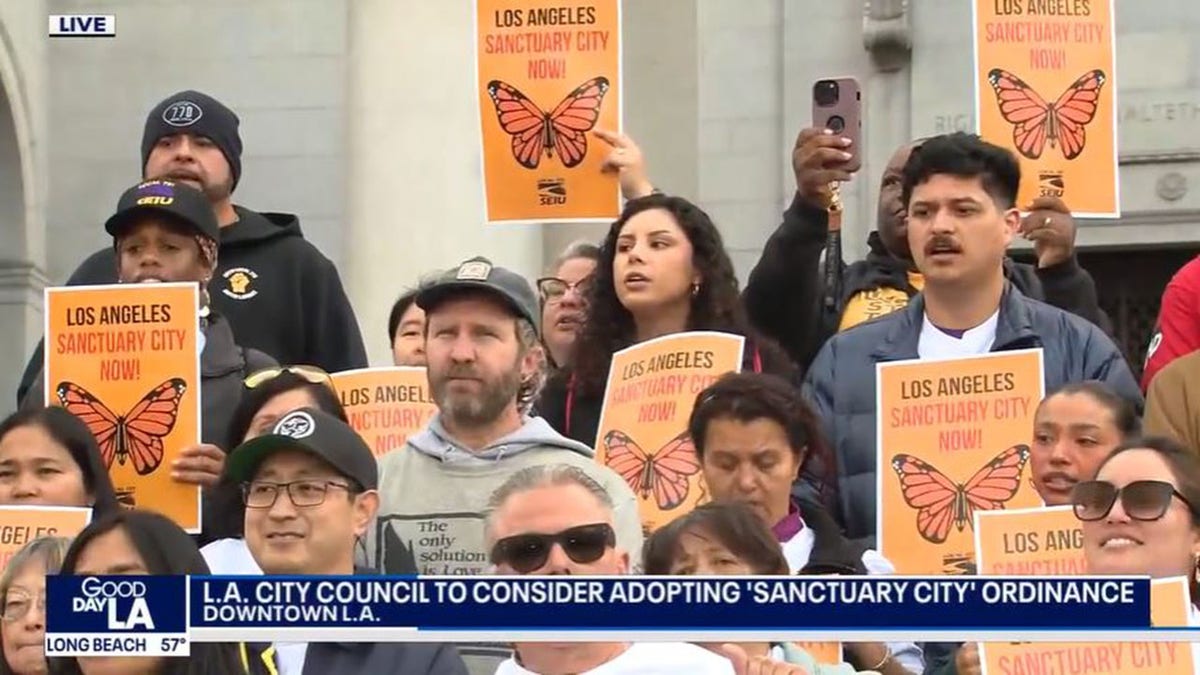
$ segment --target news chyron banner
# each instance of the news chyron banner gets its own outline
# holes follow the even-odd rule
[[[960,359],[885,362],[877,365],[878,537],[881,553],[891,560],[900,574],[969,574],[975,570],[974,511],[1035,507],[1042,503],[1030,481],[1028,464],[1035,409],[1043,396],[1043,354],[1041,349],[1007,351]]]
[[[723,374],[740,371],[746,338],[728,333],[693,331],[674,334],[646,341],[613,353],[595,445],[596,460],[612,469],[629,484],[638,500],[644,531],[650,533],[709,499],[695,448],[687,430],[687,424],[698,394]]]
[[[0,506],[0,569],[6,568],[13,555],[30,542],[41,537],[59,537],[72,538],[90,523],[92,515],[92,508],[22,505]]]
[[[1014,675],[1028,673],[1104,673],[1108,675],[1195,675],[1197,665],[1191,644],[1187,642],[1120,642],[1115,640],[1102,642],[1021,643],[980,643],[980,659],[984,675]],[[1188,579],[1183,577],[1153,580],[1151,584],[1151,622],[1156,627],[1187,627],[1191,603]]]
[[[201,531],[201,489],[197,486],[174,481],[170,466],[183,449],[200,443],[201,402],[199,356],[199,288],[194,282],[46,288],[45,293],[45,330],[44,393],[46,405],[63,406],[86,424],[95,437],[120,501],[124,506],[151,509],[165,514],[191,534]]]
[[[1011,149],[1020,161],[1022,177],[1017,206],[1025,210],[1036,196],[1060,197],[1076,216],[1111,218],[1120,217],[1114,24],[1114,0],[1064,0],[1056,2],[1032,2],[1025,0],[974,0],[975,116],[979,134],[989,142]]]
[[[51,575],[47,579],[45,652],[48,656],[183,655],[192,642],[416,642],[669,640],[711,642],[714,634],[770,632],[777,641],[819,640],[837,636],[856,641],[977,639],[1102,640],[1116,636],[1135,637],[1150,633],[1151,587],[1147,578],[843,577],[784,576],[732,577],[506,577],[328,576],[282,577],[258,576],[144,576],[94,577]]]
[[[426,369],[418,367],[378,367],[338,372],[331,376],[352,427],[360,434],[377,457],[404,446],[409,437],[426,426],[437,410],[429,391]]]
[[[557,0],[529,0],[518,4],[507,0],[475,0],[476,21],[477,89],[480,117],[485,209],[487,222],[611,222],[621,211],[621,199],[617,174],[600,171],[611,147],[593,133],[596,128],[618,133],[622,127],[621,8],[620,0],[581,0],[568,6]]]

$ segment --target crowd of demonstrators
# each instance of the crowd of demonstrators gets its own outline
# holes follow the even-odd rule
[[[924,141],[906,144],[895,151],[885,167],[880,185],[875,229],[868,238],[869,252],[864,259],[848,265],[841,259],[823,260],[827,246],[831,184],[852,179],[852,174],[843,168],[851,141],[823,129],[810,128],[800,131],[791,157],[797,190],[780,226],[766,243],[761,258],[750,275],[744,294],[747,312],[758,327],[783,345],[801,368],[807,369],[829,337],[868,320],[902,309],[924,288],[925,276],[917,264],[907,236],[908,204],[903,200],[902,172],[909,159]],[[1079,266],[1074,253],[1076,226],[1065,204],[1055,198],[1038,198],[1019,231],[1033,243],[1037,262],[1033,267],[1004,258],[1004,276],[1024,295],[1069,310],[1106,328],[1111,324],[1099,308],[1095,285],[1089,274]],[[824,265],[834,266],[833,274],[825,274]]]
[[[95,517],[62,558],[65,573],[428,574],[652,574],[892,574],[895,567],[875,549],[877,478],[875,369],[879,362],[972,356],[1013,349],[1042,348],[1047,395],[1035,411],[1030,454],[1031,484],[1047,506],[1072,504],[1083,526],[1088,565],[1098,573],[1195,574],[1199,545],[1200,422],[1188,393],[1192,346],[1152,350],[1151,358],[1182,357],[1151,372],[1146,427],[1194,444],[1190,453],[1165,440],[1139,440],[1142,391],[1106,330],[1093,282],[1074,257],[1075,221],[1061,200],[1041,198],[1023,219],[1014,204],[1021,171],[1012,153],[963,133],[929,138],[899,148],[883,173],[877,223],[865,261],[826,260],[831,184],[845,180],[845,142],[835,134],[803,130],[793,152],[797,194],[742,292],[717,227],[696,203],[655,190],[636,142],[620,133],[595,132],[612,147],[604,168],[617,173],[626,204],[600,244],[572,243],[535,284],[481,256],[419,280],[394,303],[387,327],[394,365],[425,367],[436,415],[402,447],[376,459],[349,423],[330,373],[367,365],[356,323],[333,266],[302,238],[294,216],[256,213],[231,204],[242,152],[236,114],[203,94],[181,91],[152,110],[143,139],[143,183],[126,192],[106,226],[115,246],[88,259],[70,283],[186,281],[201,287],[202,445],[186,449],[171,470],[176,480],[206,488],[203,533],[195,540],[160,515],[120,509],[98,445],[85,424],[62,407],[45,408],[35,359],[21,410],[0,424],[0,504],[91,506]],[[64,659],[54,667],[80,673],[355,673],[518,674],[676,672],[748,675],[861,672],[954,674],[979,671],[976,644],[853,643],[845,645],[846,664],[826,667],[792,644],[535,643],[467,645],[276,643],[203,646],[188,659]],[[724,375],[697,396],[687,426],[711,501],[645,537],[632,486],[595,460],[594,446],[613,353],[650,340],[696,329],[745,336],[743,372]],[[62,541],[32,546],[0,575],[4,672],[45,672],[45,656],[30,647],[42,627],[44,576],[56,572]],[[1178,298],[1163,305],[1162,344],[1185,323]],[[1018,234],[1032,241],[1036,264],[1013,263],[1006,250]],[[165,191],[173,203],[149,208],[136,201]]]
[[[1010,152],[966,134],[953,134],[926,140],[903,167],[900,202],[909,210],[905,230],[910,250],[924,281],[923,291],[904,308],[828,339],[806,375],[805,392],[821,419],[837,465],[831,467],[808,465],[816,482],[835,487],[837,515],[850,538],[873,542],[876,534],[876,493],[877,479],[875,370],[878,363],[903,360],[975,356],[991,352],[1027,348],[1042,348],[1046,388],[1054,390],[1066,383],[1090,380],[1105,381],[1140,410],[1142,399],[1137,383],[1116,345],[1094,323],[1025,296],[1005,276],[1006,251],[1021,222],[1014,203],[1020,178],[1019,164]]]
[[[213,507],[230,504],[232,495],[217,494],[225,450],[222,446],[233,410],[237,406],[245,376],[256,369],[275,365],[275,360],[263,353],[237,345],[229,322],[210,305],[208,287],[218,263],[218,224],[206,199],[198,190],[172,180],[149,180],[127,190],[120,199],[117,212],[105,223],[105,230],[113,237],[118,281],[131,284],[178,282],[197,283],[201,297],[199,353],[201,412],[201,444],[186,449],[171,469],[176,479],[203,487],[211,498],[204,501],[204,533],[214,533],[230,515]],[[94,401],[91,394],[70,384],[59,384],[54,395],[69,409],[89,408]],[[24,410],[45,406],[44,373],[39,372],[21,404]],[[180,397],[184,391],[177,389],[173,394]]]
[[[181,91],[162,100],[147,114],[140,148],[143,180],[167,180],[188,185],[200,191],[218,226],[212,233],[219,244],[219,261],[214,254],[212,309],[227,319],[241,344],[268,354],[280,362],[316,364],[331,372],[367,366],[366,354],[356,319],[334,265],[302,236],[297,216],[284,213],[259,213],[233,203],[233,193],[241,176],[242,143],[238,116],[221,102],[199,91]],[[119,283],[117,251],[108,247],[89,256],[70,277],[66,285]],[[23,400],[43,362],[43,347],[39,345],[27,367],[16,397]]]
[[[541,321],[543,342],[551,368],[555,369],[569,367],[576,339],[585,317],[587,288],[594,274],[596,266],[600,260],[600,249],[592,243],[581,241],[570,244],[555,261],[548,276],[537,279],[537,285],[542,305]]]
[[[691,330],[705,330],[732,333],[747,337],[743,370],[755,372],[770,372],[791,378],[796,370],[787,356],[775,343],[756,334],[742,309],[735,270],[715,225],[703,210],[681,197],[653,194],[631,200],[609,230],[601,247],[601,256],[586,294],[587,315],[579,334],[571,367],[556,372],[550,379],[538,403],[538,412],[559,432],[582,443],[594,445],[612,356],[618,350],[652,339]]]

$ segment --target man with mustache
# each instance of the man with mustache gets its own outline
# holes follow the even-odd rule
[[[165,98],[150,111],[145,123],[141,149],[143,175],[146,180],[165,179],[192,186],[206,195],[220,227],[219,260],[211,286],[213,308],[228,320],[240,344],[268,353],[280,362],[312,364],[331,372],[367,366],[367,358],[358,325],[334,264],[303,237],[295,214],[259,213],[233,203],[232,194],[240,180],[242,145],[237,114],[203,92],[183,91]],[[115,255],[111,246],[88,257],[67,281],[67,285],[117,283]],[[26,369],[17,396],[21,400],[42,363],[42,348],[40,344]]]
[[[1004,274],[1007,249],[1021,225],[1015,200],[1020,179],[1020,168],[1012,152],[962,133],[930,138],[909,158],[902,171],[901,200],[907,209],[907,240],[918,270],[924,277],[924,287],[905,308],[832,337],[819,352],[806,377],[804,393],[817,412],[834,452],[837,468],[806,464],[807,478],[823,487],[837,487],[835,511],[850,537],[874,544],[876,529],[876,363],[888,361],[976,356],[995,351],[1043,348],[1046,390],[1055,390],[1067,383],[1089,380],[1105,381],[1140,410],[1142,396],[1125,360],[1113,342],[1093,323],[1025,296]]]
[[[373,566],[389,574],[475,575],[484,573],[489,565],[483,525],[488,497],[513,474],[531,465],[560,464],[576,467],[611,494],[615,508],[613,523],[617,544],[636,558],[641,552],[642,530],[634,493],[619,475],[595,462],[593,449],[556,433],[543,419],[525,414],[544,377],[545,359],[537,328],[541,314],[537,296],[526,279],[479,256],[448,270],[418,292],[415,303],[426,312],[425,345],[430,390],[438,411],[426,427],[380,459],[380,510],[366,547]],[[460,650],[473,675],[492,674],[510,651],[503,645],[478,645]]]
[[[849,181],[853,175],[843,169],[850,141],[820,128],[801,130],[791,157],[798,190],[779,227],[765,245],[761,258],[750,275],[743,297],[748,313],[757,326],[784,346],[800,366],[806,369],[828,337],[870,319],[901,309],[923,288],[924,277],[914,265],[906,234],[906,212],[901,200],[901,170],[920,141],[899,147],[888,161],[881,180],[877,211],[877,229],[868,237],[869,252],[864,259],[847,265],[839,258],[823,263],[836,265],[832,275],[822,274],[822,253],[826,251],[829,228],[828,203],[831,183]],[[1109,321],[1099,308],[1094,281],[1079,265],[1073,251],[1076,227],[1068,208],[1057,198],[1038,198],[1019,232],[1033,243],[1037,261],[1035,267],[1004,259],[1004,275],[1026,296],[1045,301],[1108,329]]]

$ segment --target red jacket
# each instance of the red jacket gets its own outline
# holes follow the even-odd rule
[[[1147,390],[1153,377],[1164,367],[1175,359],[1200,349],[1200,255],[1178,270],[1164,291],[1158,320],[1149,346],[1141,384],[1143,391]]]

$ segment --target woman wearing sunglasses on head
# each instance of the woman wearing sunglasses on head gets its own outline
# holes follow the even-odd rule
[[[563,368],[570,364],[575,342],[585,317],[587,285],[594,273],[600,257],[600,248],[586,241],[579,241],[568,246],[555,262],[549,276],[538,279],[537,283],[542,309],[542,340],[549,356],[551,368]]]
[[[209,575],[210,571],[190,536],[168,518],[154,512],[134,510],[120,510],[93,521],[73,541],[64,558],[61,573],[68,575]],[[51,659],[51,672],[61,675],[227,675],[245,672],[236,645],[198,642],[190,645],[191,655],[187,657],[56,657]]]
[[[316,408],[345,422],[349,422],[329,373],[313,366],[280,366],[257,371],[246,378],[238,406],[233,412],[225,442],[227,447],[234,448],[251,439],[269,432],[276,422],[287,413],[302,408]],[[215,574],[262,574],[244,541],[244,506],[240,485],[236,485],[227,476],[222,476],[221,496],[232,500],[222,505],[221,510],[230,514],[218,532],[218,538],[200,550]]]
[[[1200,574],[1200,458],[1170,439],[1151,437],[1119,445],[1101,464],[1094,479],[1075,485],[1071,501],[1076,516],[1081,522],[1084,552],[1089,575],[1148,575],[1153,578],[1185,576],[1191,580],[1193,605],[1191,616],[1192,625],[1200,624],[1200,614],[1194,606],[1200,595],[1197,585]]]
[[[45,620],[45,576],[58,573],[71,540],[60,537],[42,537],[30,541],[12,556],[0,577],[0,600],[3,604],[0,627],[0,641],[3,647],[3,657],[0,661],[0,675],[43,675],[49,671],[44,652]]]
[[[187,185],[166,180],[153,180],[132,187],[120,197],[117,213],[106,221],[105,230],[113,237],[119,283],[150,283],[185,282],[200,286],[199,349],[201,412],[201,444],[185,449],[169,468],[175,480],[204,487],[210,494],[217,484],[224,462],[225,451],[220,447],[246,373],[275,364],[267,354],[238,346],[227,320],[211,310],[207,288],[217,266],[219,228],[211,205],[202,193]],[[216,498],[205,501],[200,541],[211,540],[211,531],[228,516],[209,507],[224,500]],[[23,408],[43,407],[43,374],[39,375],[22,404]],[[80,416],[92,409],[88,401],[67,402],[66,407]]]

